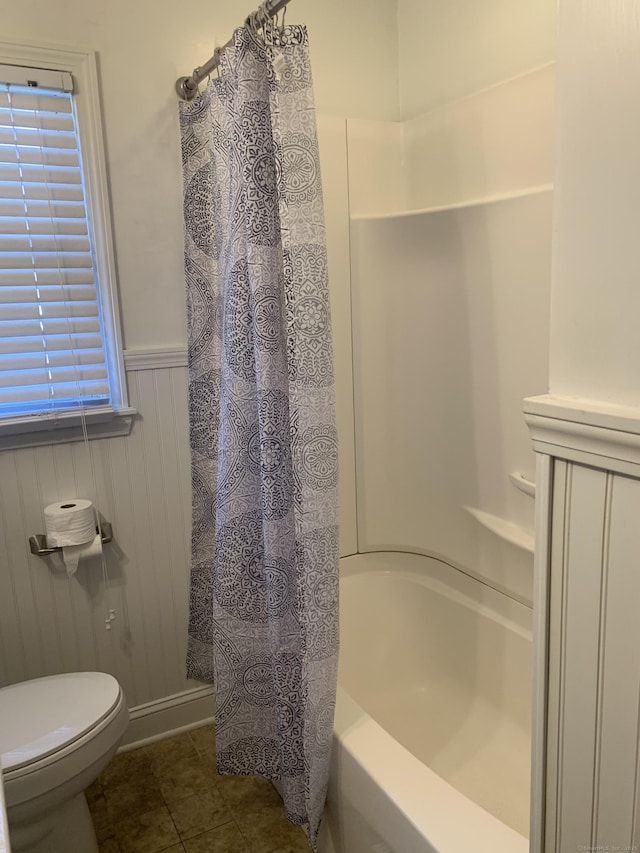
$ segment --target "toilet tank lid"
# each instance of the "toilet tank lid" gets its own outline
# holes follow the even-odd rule
[[[106,673],[92,672],[81,672],[45,677],[19,683],[0,689],[0,763],[3,771],[15,769],[38,760],[65,747],[97,725],[113,708],[120,698],[120,687],[116,679]]]

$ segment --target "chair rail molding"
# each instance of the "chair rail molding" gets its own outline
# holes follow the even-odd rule
[[[124,354],[124,362],[126,371],[150,370],[188,366],[186,345],[161,348],[143,348],[125,349]]]
[[[525,419],[529,428],[534,448],[539,453],[640,478],[640,407],[623,406],[592,400],[546,395],[524,399]]]

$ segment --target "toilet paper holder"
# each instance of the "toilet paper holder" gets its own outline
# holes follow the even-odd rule
[[[48,547],[47,542],[47,538],[45,534],[36,534],[29,537],[29,544],[31,553],[41,557],[49,556],[62,551],[62,547]],[[111,542],[113,537],[112,532],[112,526],[109,522],[102,520],[100,526],[102,534],[101,541],[103,545]],[[96,534],[100,531],[96,525],[96,527]]]

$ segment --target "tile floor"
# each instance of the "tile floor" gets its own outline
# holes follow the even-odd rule
[[[85,792],[99,843],[100,853],[251,853],[309,853],[310,849],[302,830],[286,821],[280,796],[269,781],[255,777],[219,776],[215,770],[215,734],[212,726],[207,726],[115,756],[96,782]]]

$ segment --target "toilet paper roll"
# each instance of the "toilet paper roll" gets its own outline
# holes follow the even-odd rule
[[[102,551],[102,543],[100,534],[99,533],[94,536],[93,541],[79,545],[63,546],[62,551],[63,557],[63,561],[69,576],[75,575],[80,560],[101,555]]]
[[[44,510],[44,516],[48,547],[72,546],[81,545],[92,541],[96,534],[96,523],[94,507],[90,500],[74,498],[63,502],[48,505]]]

